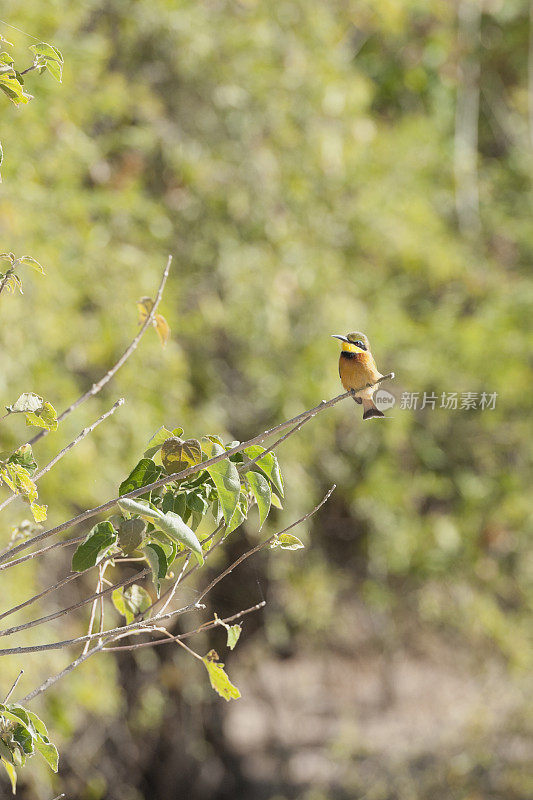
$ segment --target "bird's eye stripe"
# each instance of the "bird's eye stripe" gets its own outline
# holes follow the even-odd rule
[[[359,340],[355,342],[355,345],[361,348],[361,349],[366,350],[365,344],[361,341]]]

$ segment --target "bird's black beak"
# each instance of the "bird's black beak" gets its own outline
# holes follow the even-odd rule
[[[332,338],[336,338],[344,342],[349,342],[349,341],[346,336],[333,334],[332,337]]]

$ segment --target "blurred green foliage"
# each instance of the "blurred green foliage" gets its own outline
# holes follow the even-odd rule
[[[481,231],[470,236],[457,232],[453,169],[456,92],[460,78],[456,5],[409,0],[306,2],[119,0],[19,4],[5,0],[4,20],[58,47],[66,58],[61,86],[48,75],[26,79],[34,99],[19,112],[5,107],[1,136],[4,152],[0,221],[4,251],[29,252],[48,270],[46,278],[27,275],[23,296],[2,297],[1,393],[6,406],[27,390],[43,395],[60,411],[114,363],[136,330],[136,301],[154,291],[169,251],[175,260],[162,308],[174,335],[164,351],[151,331],[114,382],[38,446],[41,465],[122,394],[127,405],[40,482],[39,492],[52,522],[112,496],[159,425],[183,425],[191,436],[211,429],[241,440],[338,392],[337,347],[328,334],[357,329],[368,333],[379,368],[397,373],[392,392],[436,393],[437,409],[391,410],[386,421],[362,425],[352,403],[341,403],[309,424],[280,450],[286,483],[285,515],[307,511],[333,480],[339,487],[312,527],[308,548],[288,561],[274,555],[265,569],[275,606],[267,620],[269,642],[281,646],[297,634],[327,645],[337,603],[353,591],[392,620],[402,607],[424,624],[457,632],[477,653],[499,652],[514,673],[532,668],[531,614],[533,603],[530,482],[531,342],[528,331],[532,314],[531,139],[527,77],[529,4],[524,0],[485,3],[475,55],[480,67],[479,149],[477,163]],[[441,393],[498,392],[494,411],[439,409]],[[3,32],[20,53],[34,41],[10,27]],[[24,440],[23,424],[12,420],[3,450]],[[86,706],[105,707],[96,684]],[[13,503],[8,513],[14,524],[20,520]]]

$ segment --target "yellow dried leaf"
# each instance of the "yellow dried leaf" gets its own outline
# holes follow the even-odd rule
[[[224,664],[218,661],[218,654],[212,649],[202,660],[205,665],[208,672],[212,688],[222,697],[227,701],[231,699],[237,699],[241,697],[240,692],[237,687],[232,684],[227,674],[224,670]]]

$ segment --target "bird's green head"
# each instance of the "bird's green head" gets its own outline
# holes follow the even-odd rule
[[[347,336],[339,335],[331,335],[335,338],[337,338],[342,341],[342,350],[347,352],[356,353],[366,352],[370,350],[368,339],[364,333],[358,332],[347,333]]]

